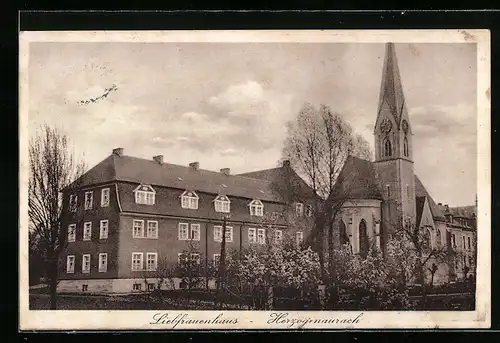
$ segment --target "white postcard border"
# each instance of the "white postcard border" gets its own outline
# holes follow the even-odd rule
[[[24,330],[84,330],[181,329],[213,330],[242,329],[350,329],[419,328],[490,328],[491,304],[490,298],[491,288],[491,200],[490,91],[490,32],[486,30],[464,30],[311,30],[212,31],[69,31],[47,32],[33,31],[20,33],[20,122],[19,126],[20,154],[19,272],[19,329]],[[476,310],[463,312],[445,311],[335,311],[127,311],[30,311],[28,304],[29,299],[28,272],[28,212],[27,208],[28,170],[28,77],[29,45],[33,42],[228,42],[334,42],[381,43],[387,41],[413,43],[477,43],[477,84],[477,106],[478,222],[477,230],[478,238]],[[288,323],[269,322],[281,313],[286,314],[281,320],[288,319]],[[180,324],[181,320],[206,320],[204,324]],[[152,324],[165,313],[170,322],[162,324]],[[227,324],[231,319],[235,319],[237,323]]]

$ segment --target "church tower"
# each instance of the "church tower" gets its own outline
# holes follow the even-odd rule
[[[414,170],[412,146],[412,131],[406,105],[396,55],[394,43],[387,43],[386,46],[376,123],[374,128],[375,148],[375,157],[374,166],[384,202],[383,210],[385,218],[394,220],[402,215],[411,219],[415,223],[416,213]]]

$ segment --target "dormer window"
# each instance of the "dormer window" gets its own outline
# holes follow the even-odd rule
[[[259,200],[254,200],[249,204],[250,210],[250,215],[255,216],[263,216],[263,205],[261,201]]]
[[[230,201],[228,197],[224,195],[220,195],[215,198],[214,203],[215,211],[218,212],[225,213],[229,213],[230,211]]]
[[[152,187],[148,185],[141,185],[134,190],[135,196],[135,203],[140,204],[150,205],[154,205],[155,203],[155,195],[156,193]]]
[[[185,209],[198,209],[198,202],[199,198],[197,194],[193,191],[188,191],[186,190],[181,196],[181,207]]]

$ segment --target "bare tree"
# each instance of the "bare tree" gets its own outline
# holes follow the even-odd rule
[[[310,196],[313,201],[314,224],[310,237],[310,243],[319,254],[323,280],[326,282],[326,276],[324,252],[324,241],[328,241],[329,259],[333,259],[334,222],[337,215],[346,201],[350,199],[351,190],[356,180],[355,175],[346,175],[342,188],[336,188],[338,178],[346,160],[350,156],[354,156],[371,159],[371,154],[366,141],[361,136],[354,133],[351,127],[340,115],[333,112],[328,106],[322,105],[318,109],[306,102],[300,111],[296,119],[288,124],[288,135],[284,142],[283,159],[288,160],[294,171],[303,178],[309,187]],[[274,187],[284,196],[287,201],[291,201],[295,198],[304,197],[304,187],[300,187],[300,182],[291,183],[287,181],[280,180],[281,186]],[[328,239],[325,239],[325,230],[328,230]],[[329,265],[333,268],[333,260]]]
[[[62,224],[68,211],[63,211],[63,202],[61,190],[72,183],[84,172],[86,167],[83,161],[76,162],[74,153],[69,150],[68,137],[56,128],[44,126],[34,138],[30,139],[29,146],[29,171],[30,169],[28,208],[30,223],[30,229],[37,237],[39,241],[39,247],[43,256],[47,276],[49,280],[51,304],[51,309],[56,309],[56,297],[59,267],[59,257],[67,242],[67,229]]]

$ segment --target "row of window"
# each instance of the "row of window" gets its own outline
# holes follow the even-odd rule
[[[107,272],[108,257],[108,253],[99,253],[98,264],[98,272]],[[91,254],[82,254],[82,273],[90,273],[91,269]],[[66,269],[67,273],[75,273],[75,255],[67,255],[67,264]]]
[[[462,248],[465,250],[472,250],[472,246],[471,237],[469,236],[467,236],[467,240],[465,235],[462,235]],[[453,248],[457,248],[456,237],[456,235],[452,233],[451,236],[451,240],[452,246]]]
[[[147,228],[145,231],[145,221],[133,219],[133,238],[158,238],[158,221],[146,220]],[[178,228],[178,240],[187,240],[200,241],[200,224],[196,223],[191,224],[185,223],[179,223]],[[251,243],[265,244],[265,229],[248,228],[248,241]],[[99,239],[107,239],[109,232],[109,220],[100,220]],[[90,241],[92,236],[92,222],[84,222],[83,241]],[[76,242],[76,224],[70,224],[68,228],[68,242]],[[222,242],[222,226],[213,226],[213,237],[215,242]],[[226,226],[225,238],[227,242],[233,242],[233,226]],[[273,242],[281,242],[283,237],[282,230],[275,229],[274,233]],[[302,243],[303,237],[303,232],[296,232],[296,238],[297,244]]]
[[[109,220],[101,220],[99,227],[99,239],[107,239],[109,234]],[[83,241],[90,241],[92,236],[92,222],[85,222],[84,224],[83,237]],[[76,242],[76,224],[70,224],[68,227],[68,237],[67,235],[68,242]]]
[[[100,206],[103,207],[107,207],[109,206],[110,196],[110,190],[109,188],[105,188],[101,190],[101,199]],[[84,204],[84,208],[85,210],[89,210],[93,208],[94,204],[93,203],[93,191],[89,191],[85,192]],[[70,211],[75,212],[77,208],[78,199],[77,195],[71,194],[69,200],[69,205]]]

